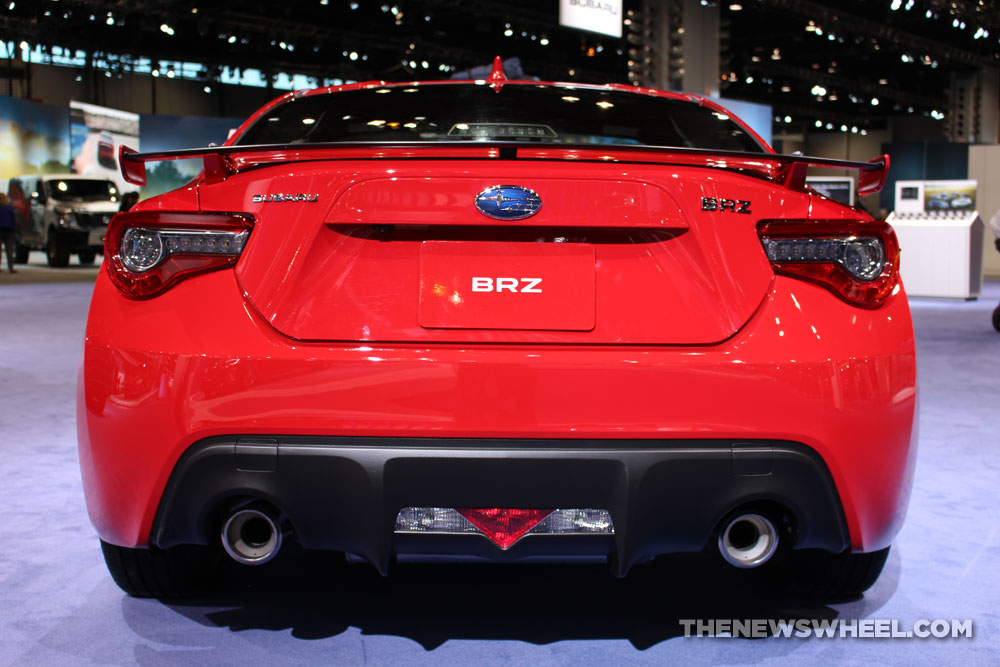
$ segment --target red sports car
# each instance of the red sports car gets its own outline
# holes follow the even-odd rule
[[[804,182],[809,166],[854,170],[861,195],[877,191],[885,181],[887,156],[865,163],[776,154],[748,126],[708,98],[638,88],[506,80],[498,67],[487,80],[389,84],[376,82],[289,93],[258,111],[223,146],[146,155],[121,148],[122,171],[133,184],[145,181],[145,161],[201,157],[205,171],[195,182],[115,216],[106,238],[106,262],[93,293],[79,387],[79,443],[88,507],[115,582],[132,595],[177,595],[196,591],[223,549],[240,564],[265,563],[291,538],[307,549],[342,552],[385,571],[394,559],[605,560],[617,576],[661,554],[715,550],[736,568],[782,562],[781,575],[820,592],[858,593],[875,582],[906,510],[915,454],[917,398],[914,339],[894,234],[887,224],[811,191]]]

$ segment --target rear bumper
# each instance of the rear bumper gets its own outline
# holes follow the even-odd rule
[[[426,552],[511,560],[541,555],[608,555],[616,574],[623,575],[635,563],[665,553],[702,550],[726,515],[743,506],[764,507],[788,516],[786,538],[796,548],[818,548],[839,552],[848,547],[848,534],[835,487],[820,457],[803,445],[785,442],[648,440],[640,443],[623,441],[291,437],[241,438],[212,438],[192,446],[178,464],[168,484],[150,540],[160,547],[216,541],[229,503],[247,497],[265,500],[285,514],[304,548],[342,550],[363,557],[384,573],[395,555]],[[405,507],[607,508],[616,530],[612,540],[605,537],[528,535],[505,553],[480,535],[440,536],[393,535],[396,514]]]
[[[396,343],[302,343],[279,335],[247,305],[230,270],[189,279],[149,302],[124,300],[101,272],[93,296],[78,390],[78,437],[88,511],[103,540],[123,546],[139,546],[168,537],[153,534],[153,523],[174,469],[212,438],[267,437],[296,448],[281,469],[338,447],[310,445],[302,438],[385,438],[405,441],[385,468],[364,462],[386,456],[360,446],[356,456],[320,455],[321,468],[338,462],[358,477],[387,475],[397,466],[426,466],[446,455],[424,456],[415,439],[437,439],[429,451],[482,450],[484,439],[501,439],[501,449],[525,449],[511,441],[560,441],[543,449],[612,450],[600,467],[604,495],[633,489],[652,494],[650,483],[620,485],[633,474],[662,474],[669,485],[691,474],[687,463],[674,473],[675,450],[700,443],[795,442],[817,455],[832,479],[853,551],[873,551],[889,546],[905,515],[916,449],[916,362],[908,306],[901,292],[876,311],[851,308],[821,287],[779,276],[756,315],[731,339],[713,346],[419,345]],[[518,506],[514,478],[492,481],[492,471],[505,465],[506,455],[493,454],[482,472],[473,455],[459,455],[461,475],[448,475],[448,485],[472,478],[483,489],[505,488],[514,498],[469,497],[466,506]],[[365,556],[378,563],[390,553],[387,515],[402,499],[378,497],[371,529],[346,533],[365,536]],[[654,550],[672,545],[626,528],[615,547],[621,558],[640,558],[647,543]],[[721,484],[702,497],[696,488],[666,500],[689,509],[704,502],[723,512],[711,497],[731,493]],[[718,516],[706,517],[677,547],[700,548]],[[314,536],[306,527],[305,540],[337,547],[336,535]],[[530,503],[566,507],[569,501],[543,495]],[[662,448],[660,464],[629,463]],[[332,493],[318,483],[302,485],[302,493]],[[516,475],[533,480],[532,466],[521,463]],[[545,478],[550,485],[566,476],[555,471]],[[594,501],[576,507],[603,507]]]

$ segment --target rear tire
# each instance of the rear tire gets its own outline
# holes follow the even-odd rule
[[[50,233],[46,247],[47,260],[50,267],[61,268],[68,266],[70,254],[64,243],[60,242],[55,234]]]
[[[155,547],[145,548],[126,548],[107,543],[102,540],[101,545],[107,567],[114,581],[124,592],[133,597],[180,598],[196,596],[210,591],[215,586],[220,559],[218,552],[209,547],[195,546],[182,546],[164,550]]]
[[[888,547],[879,551],[868,553],[834,553],[813,549],[792,551],[785,555],[783,566],[777,569],[776,574],[786,580],[794,592],[817,597],[855,598],[861,595],[877,581],[885,565],[889,551]]]
[[[1000,331],[1000,306],[999,304],[992,314],[992,323],[995,330]]]
[[[91,249],[86,251],[80,251],[78,254],[79,261],[81,265],[91,265],[95,262],[97,253]]]

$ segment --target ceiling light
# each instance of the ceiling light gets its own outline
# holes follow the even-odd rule
[[[174,29],[165,23],[160,25],[160,31],[168,35],[173,36],[175,33]]]
[[[740,11],[743,9],[742,5],[741,5],[737,3],[734,3],[729,5],[730,12],[731,11]]]

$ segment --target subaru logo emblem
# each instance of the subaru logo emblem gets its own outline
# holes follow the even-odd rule
[[[541,199],[534,191],[520,186],[510,185],[500,185],[486,188],[476,196],[475,201],[476,208],[486,216],[501,220],[518,220],[527,218],[537,213],[541,207]]]

